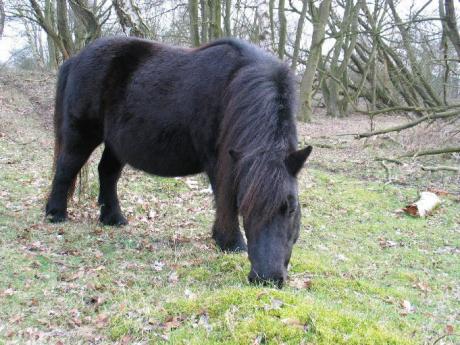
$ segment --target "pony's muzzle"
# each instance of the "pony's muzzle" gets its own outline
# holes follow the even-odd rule
[[[257,272],[252,268],[249,274],[248,279],[251,284],[258,284],[262,285],[267,286],[273,285],[279,288],[282,288],[287,279],[287,272],[285,269],[277,271],[271,272],[268,274],[262,274]]]

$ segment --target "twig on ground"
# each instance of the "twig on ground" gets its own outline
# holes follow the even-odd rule
[[[403,155],[401,155],[397,158],[411,157],[414,158],[419,156],[432,155],[442,154],[447,153],[451,153],[460,152],[460,147],[445,147],[447,148],[434,149],[422,151],[415,151],[407,153]]]
[[[403,162],[399,160],[393,158],[381,157],[377,157],[373,159],[376,161],[386,161],[400,165],[403,165]]]
[[[460,168],[449,166],[421,166],[421,169],[425,171],[447,171],[460,172]]]
[[[398,132],[402,130],[410,128],[415,126],[422,122],[436,119],[449,118],[455,116],[460,116],[460,110],[454,109],[455,110],[442,112],[434,114],[427,115],[419,118],[411,122],[405,124],[399,125],[376,131],[362,133],[354,134],[355,139],[360,139],[382,134],[393,132]],[[343,135],[352,135],[350,134],[340,134]]]
[[[442,335],[435,340],[432,345],[435,345],[436,344],[443,339],[449,336],[457,337],[460,336],[459,334],[446,333]]]

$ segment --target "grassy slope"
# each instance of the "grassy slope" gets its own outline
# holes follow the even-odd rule
[[[249,286],[245,280],[249,267],[246,255],[219,254],[209,237],[213,214],[211,197],[201,190],[207,187],[203,179],[194,177],[195,185],[185,183],[191,180],[153,178],[128,169],[123,176],[120,188],[122,206],[130,218],[130,226],[120,229],[100,226],[97,222],[96,198],[97,188],[94,162],[89,169],[90,187],[86,195],[71,207],[72,221],[62,225],[50,225],[43,222],[43,207],[49,182],[52,137],[37,121],[6,112],[1,114],[0,161],[0,343],[34,341],[45,343],[86,343],[93,340],[103,343],[161,342],[199,344],[227,343],[242,344],[390,344],[431,343],[444,333],[448,324],[459,330],[459,298],[460,204],[445,197],[442,207],[426,221],[396,215],[393,211],[417,197],[417,190],[389,186],[316,170],[303,171],[300,183],[303,208],[303,224],[301,237],[294,251],[290,269],[291,285],[282,290]],[[460,339],[452,336],[443,339],[444,343],[454,343]]]

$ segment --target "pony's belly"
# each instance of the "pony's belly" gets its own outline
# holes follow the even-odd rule
[[[174,177],[190,175],[199,173],[203,171],[202,167],[199,161],[194,159],[190,159],[191,157],[184,159],[177,159],[180,157],[172,156],[165,154],[167,155],[161,155],[141,157],[137,160],[135,156],[127,160],[128,164],[135,168],[146,172],[150,174],[166,177]]]
[[[114,150],[119,160],[130,165],[135,168],[158,176],[172,177],[189,175],[199,173],[203,171],[203,164],[195,150],[191,141],[185,135],[177,135],[167,138],[153,131],[148,135],[139,130],[135,136],[126,131],[119,134],[118,139],[115,143],[108,140],[109,144]]]

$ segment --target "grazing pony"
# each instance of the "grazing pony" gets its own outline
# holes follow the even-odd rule
[[[117,195],[117,182],[125,163],[151,174],[168,177],[189,175],[204,172],[208,175],[216,200],[216,218],[211,233],[219,247],[225,251],[247,250],[251,264],[250,282],[273,282],[281,287],[285,280],[292,249],[299,235],[300,211],[296,176],[311,152],[311,146],[297,151],[297,137],[295,123],[295,88],[292,74],[286,65],[253,45],[234,39],[222,39],[196,49],[177,48],[146,40],[125,37],[99,39],[63,64],[60,70],[57,86],[55,108],[55,169],[51,192],[46,207],[46,215],[51,222],[65,221],[67,214],[67,200],[78,173],[96,147],[104,142],[104,150],[98,167],[100,184],[99,198],[101,223],[108,225],[122,225],[128,223],[121,212]],[[243,218],[247,247],[239,227],[238,214]]]

